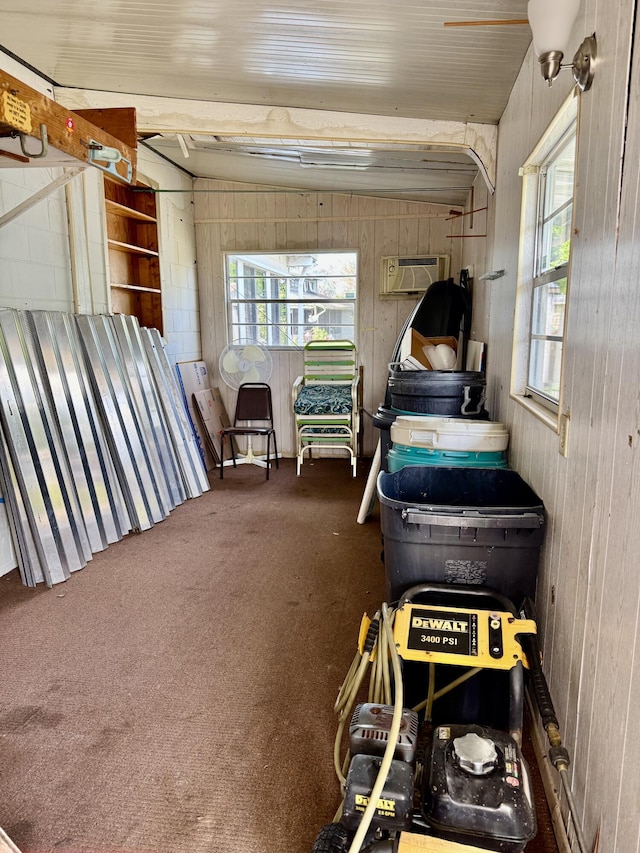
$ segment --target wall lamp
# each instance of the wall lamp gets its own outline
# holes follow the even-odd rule
[[[571,67],[576,85],[582,91],[587,91],[591,86],[594,74],[594,67],[597,50],[595,34],[585,38],[575,55],[571,65],[563,65],[562,61],[580,5],[580,0],[528,0],[528,19],[532,32],[534,49],[539,61],[542,74],[550,86],[562,68]]]

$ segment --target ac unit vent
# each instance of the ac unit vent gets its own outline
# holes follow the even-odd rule
[[[430,256],[398,257],[386,257],[382,259],[381,284],[380,296],[387,298],[414,297],[423,294],[433,282],[447,280],[449,273],[449,255],[431,255]]]

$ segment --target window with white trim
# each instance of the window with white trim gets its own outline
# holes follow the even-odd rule
[[[304,253],[227,253],[225,260],[226,298],[229,341],[251,341],[273,348],[299,348],[311,340],[355,339],[356,332],[357,252],[325,252],[311,251]]]
[[[560,403],[565,324],[567,307],[576,157],[576,99],[572,99],[565,107],[522,169],[524,181],[519,280],[516,310],[516,360],[512,390],[514,394],[533,401],[552,415],[558,412]]]

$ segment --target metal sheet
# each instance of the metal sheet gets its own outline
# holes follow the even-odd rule
[[[0,427],[0,480],[7,510],[7,517],[12,534],[16,557],[21,577],[24,584],[30,587],[34,587],[45,580],[40,559],[30,527],[24,503],[6,442],[3,430]]]
[[[60,431],[60,426],[50,404],[50,391],[48,391],[48,378],[40,363],[29,312],[18,310],[20,328],[32,370],[34,386],[37,390],[37,398],[42,413],[43,423],[47,427],[52,461],[58,477],[58,486],[65,503],[64,510],[61,506],[57,514],[58,532],[62,544],[69,556],[69,567],[71,572],[83,568],[92,556],[92,552],[65,444]],[[55,490],[54,483],[50,479],[47,483],[48,489]],[[76,561],[73,555],[76,550],[80,560]],[[43,450],[38,451],[42,455]]]
[[[147,443],[149,457],[159,486],[162,503],[167,512],[184,501],[186,495],[179,475],[177,458],[167,428],[155,385],[151,377],[147,358],[140,337],[140,328],[137,318],[125,315],[117,315],[109,318],[116,339],[119,345],[132,399],[135,403],[138,419]]]
[[[109,318],[79,315],[76,319],[90,373],[91,381],[99,411],[104,425],[109,446],[134,529],[141,530],[147,529],[167,515],[160,497],[161,488],[149,457],[149,451],[131,394]]]
[[[66,580],[71,572],[85,566],[90,553],[84,521],[77,511],[77,498],[70,483],[70,475],[59,433],[40,391],[42,380],[33,364],[30,354],[32,343],[24,318],[15,309],[0,310],[0,412],[9,456],[14,467],[17,482],[25,503],[25,509],[46,582],[52,584]]]
[[[131,528],[121,491],[91,394],[74,322],[71,315],[60,312],[33,311],[29,313],[29,321],[32,325],[40,366],[47,379],[47,390],[51,407],[55,411],[79,498],[92,552],[100,551],[119,539]]]
[[[172,439],[176,451],[182,478],[187,496],[191,498],[199,496],[210,488],[205,468],[193,434],[180,390],[165,351],[161,335],[157,329],[141,328],[141,337]]]

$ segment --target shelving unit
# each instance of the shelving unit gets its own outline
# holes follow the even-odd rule
[[[137,317],[141,325],[156,328],[162,333],[162,299],[159,262],[159,253],[155,195],[151,193],[141,192],[105,179],[105,198],[112,312],[132,315]]]

